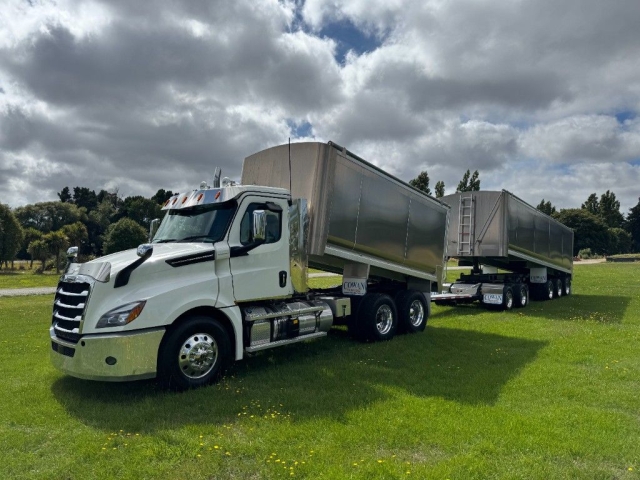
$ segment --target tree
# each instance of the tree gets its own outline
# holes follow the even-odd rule
[[[98,200],[95,191],[90,189],[86,187],[74,187],[73,192],[73,200],[76,206],[85,208],[87,212],[89,212],[96,208],[98,204]]]
[[[431,195],[431,191],[429,185],[430,180],[427,171],[422,171],[417,177],[409,181],[409,184],[415,188],[424,192],[428,195]]]
[[[105,196],[96,209],[89,213],[89,220],[87,224],[88,237],[87,248],[83,253],[92,253],[98,255],[102,252],[103,236],[112,222],[116,213],[114,202],[118,197]]]
[[[621,228],[624,222],[624,218],[620,210],[620,203],[616,198],[616,194],[608,190],[603,194],[601,196],[599,206],[599,214],[610,228]]]
[[[607,254],[621,254],[628,253],[632,250],[633,242],[631,234],[625,230],[621,228],[608,228],[610,244]]]
[[[456,192],[480,191],[480,184],[479,173],[477,169],[471,174],[470,170],[467,170],[463,176],[462,180],[459,183]]]
[[[43,236],[43,239],[48,248],[50,253],[56,257],[55,265],[56,269],[56,273],[59,273],[60,259],[60,255],[61,251],[65,250],[69,247],[69,242],[66,236],[62,230],[58,230],[56,231],[50,232]]]
[[[596,193],[591,193],[586,202],[582,204],[581,208],[586,210],[594,215],[598,215],[600,212],[600,207],[597,195]]]
[[[633,243],[632,248],[633,252],[640,252],[640,197],[637,205],[631,208],[627,216],[625,227],[627,231],[631,234]]]
[[[32,227],[44,233],[52,231],[59,230],[62,226],[80,221],[87,221],[86,211],[80,209],[74,204],[56,201],[50,202],[43,202],[16,208],[14,212],[15,216],[24,228]]]
[[[148,229],[151,221],[155,218],[158,218],[162,215],[161,206],[153,200],[145,198],[141,196],[132,196],[126,198],[118,214],[118,218],[131,218],[142,226]]]
[[[70,193],[70,190],[68,186],[66,186],[57,194],[61,202],[65,202],[68,203],[72,201],[72,197]]]
[[[171,191],[165,191],[164,189],[160,189],[150,198],[157,204],[162,205],[170,198],[175,194]]]
[[[445,185],[443,181],[439,181],[436,183],[435,190],[435,194],[437,198],[440,198],[444,196],[445,192]]]
[[[147,233],[144,228],[133,220],[128,218],[122,218],[117,222],[109,226],[104,237],[104,242],[103,246],[105,254],[112,253],[136,247],[141,244],[147,242]]]
[[[73,224],[62,226],[62,231],[68,240],[69,246],[76,246],[80,247],[88,238],[88,232],[86,227],[82,222],[77,222]]]
[[[556,208],[552,205],[550,201],[545,201],[543,198],[540,203],[536,206],[537,210],[538,210],[550,216],[556,213]]]
[[[46,242],[42,239],[37,239],[30,242],[27,250],[32,259],[40,260],[42,264],[41,269],[43,272],[45,267],[45,263],[49,255],[49,248]]]
[[[19,222],[16,218],[8,205],[0,204],[0,266],[3,261],[7,267],[10,260],[13,266],[13,261],[22,244],[24,234]]]
[[[574,250],[573,254],[576,256],[580,249],[590,248],[593,253],[600,254],[606,254],[610,244],[609,235],[607,226],[600,217],[591,213],[585,209],[563,209],[554,215],[557,220],[574,230]]]
[[[29,253],[29,246],[33,241],[37,240],[41,240],[43,235],[40,231],[32,227],[27,227],[29,228],[24,229],[23,250],[30,258],[30,268],[33,268],[33,262],[35,258]],[[27,258],[26,256],[22,258]]]

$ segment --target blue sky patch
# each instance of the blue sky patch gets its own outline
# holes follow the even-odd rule
[[[637,113],[633,111],[627,110],[615,114],[617,121],[621,124],[628,120],[632,120],[636,118],[637,117]]]
[[[344,63],[346,55],[351,49],[358,55],[375,50],[382,45],[381,40],[374,35],[371,35],[359,29],[349,20],[342,20],[325,25],[318,34],[321,37],[328,37],[336,41],[337,46],[335,54],[335,58],[340,64]]]
[[[304,121],[297,123],[291,119],[287,120],[287,124],[291,132],[292,138],[310,137],[313,136],[313,127],[308,121]]]

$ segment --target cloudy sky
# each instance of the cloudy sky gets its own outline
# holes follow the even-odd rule
[[[426,168],[433,184],[442,179],[451,194],[466,169],[479,169],[483,190],[507,189],[536,205],[543,197],[559,207],[578,207],[591,192],[615,191],[625,212],[639,201],[640,183],[640,7],[637,0],[297,0],[76,1],[72,0],[1,0],[0,5],[0,202],[14,206],[57,198],[56,193],[65,186],[116,189],[123,195],[151,195],[159,188],[185,191],[212,177],[215,166],[222,166],[224,176],[239,177],[243,158],[268,146],[301,140],[334,141],[407,181]]]

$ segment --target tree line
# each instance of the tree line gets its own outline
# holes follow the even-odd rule
[[[637,205],[631,208],[626,217],[620,210],[620,204],[614,192],[608,190],[599,197],[596,193],[591,193],[580,208],[558,209],[543,198],[536,208],[574,230],[574,256],[588,248],[593,255],[609,255],[633,252],[640,252],[640,197]],[[467,170],[458,185],[456,192],[480,191],[480,180],[478,171],[471,172]],[[409,181],[410,185],[432,196],[428,171],[422,171],[417,177]],[[443,197],[445,188],[444,182],[438,181],[435,187],[435,196],[439,198]]]
[[[78,246],[80,255],[89,258],[111,253],[135,246],[146,241],[151,220],[162,216],[161,208],[165,201],[172,196],[173,192],[160,189],[150,198],[139,196],[120,197],[117,190],[113,192],[101,190],[97,193],[86,187],[65,187],[57,194],[60,200],[30,204],[12,209],[5,205],[0,204],[0,265],[3,261],[6,267],[16,259],[29,260],[32,268],[34,260],[40,261],[42,271],[49,259],[54,258],[54,267],[59,271],[62,253],[70,246]]]
[[[130,248],[146,241],[151,220],[162,216],[161,207],[174,193],[160,188],[154,195],[148,198],[139,195],[123,198],[118,193],[101,190],[97,193],[86,187],[65,187],[58,194],[59,200],[26,205],[13,209],[0,203],[0,267],[3,262],[7,268],[16,259],[32,261],[40,261],[42,271],[49,259],[54,258],[54,267],[58,270],[62,262],[62,254],[70,246],[78,246],[80,254],[86,259]],[[640,252],[640,197],[637,205],[631,208],[626,216],[621,213],[620,204],[614,192],[608,190],[599,196],[595,193],[590,194],[581,207],[557,210],[550,202],[542,199],[536,208],[574,230],[574,256],[584,249],[590,249],[593,254],[604,255],[633,252]],[[455,190],[459,192],[480,190],[479,172],[467,170]],[[428,171],[423,171],[408,183],[414,187],[432,195]],[[445,183],[438,181],[435,186],[435,197],[444,197]]]

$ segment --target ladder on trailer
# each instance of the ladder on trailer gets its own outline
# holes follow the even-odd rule
[[[458,240],[458,255],[460,256],[473,255],[474,230],[474,208],[475,204],[473,194],[470,193],[466,195],[462,194],[460,198],[459,211]]]

